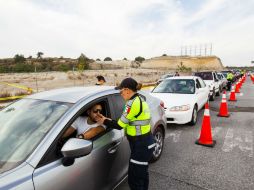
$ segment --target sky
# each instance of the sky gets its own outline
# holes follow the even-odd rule
[[[185,49],[189,55],[194,55],[196,46],[196,54],[199,54],[201,48],[201,54],[205,56],[205,47],[207,47],[206,54],[219,56],[224,66],[251,66],[251,63],[254,59],[254,0],[219,0],[7,0],[0,0],[0,58],[14,57],[15,54],[22,54],[26,57],[31,56],[36,57],[37,52],[43,52],[45,57],[64,57],[77,58],[83,52],[87,57],[95,59],[103,59],[108,56],[115,60],[126,58],[132,60],[139,55],[148,58],[159,56],[163,54],[172,55],[178,55],[185,54]]]

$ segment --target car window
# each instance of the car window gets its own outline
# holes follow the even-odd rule
[[[6,171],[15,167],[26,159],[32,152],[41,141],[48,132],[61,117],[72,105],[68,103],[40,100],[27,99],[23,99],[14,103],[0,111],[0,173]]]
[[[214,79],[214,80],[218,80],[217,74],[215,73],[213,73]]]
[[[197,72],[199,73],[194,73],[195,76],[198,76],[204,80],[213,80],[213,76],[211,72]]]
[[[198,78],[199,83],[200,81],[201,88],[205,88],[206,86],[205,82],[200,78]]]
[[[73,138],[77,138],[77,134],[76,131],[72,134],[69,136],[64,138],[63,136],[68,129],[76,119],[80,116],[87,116],[87,109],[94,105],[98,103],[102,105],[102,114],[107,117],[111,118],[112,116],[110,106],[109,106],[107,98],[103,98],[98,100],[93,101],[82,108],[79,112],[75,114],[74,118],[72,118],[72,122],[69,123],[68,126],[65,127],[61,133],[48,150],[46,154],[45,154],[40,162],[37,167],[37,168],[54,161],[63,157],[62,152],[61,154],[61,149],[65,142],[67,142],[68,139]],[[91,141],[95,141],[110,130],[106,129],[107,130],[103,132],[91,139]]]
[[[166,79],[156,87],[154,88],[152,92],[155,93],[171,93],[188,94],[193,94],[195,91],[195,84],[194,80],[190,79]]]
[[[113,102],[116,102],[112,105],[114,106],[115,114],[116,119],[119,119],[121,116],[124,108],[125,102],[123,98],[122,98],[120,94],[117,94],[112,97],[114,99]]]
[[[196,79],[196,82],[197,88],[201,88],[201,85],[198,79]]]

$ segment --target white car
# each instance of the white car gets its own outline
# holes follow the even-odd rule
[[[174,77],[167,79],[163,81],[156,87],[155,87],[151,93],[151,95],[161,99],[164,103],[165,112],[167,119],[167,123],[172,123],[183,124],[188,123],[191,125],[195,125],[197,121],[197,113],[205,104],[209,98],[209,87],[205,83],[200,77],[192,76],[182,76],[178,77]]]
[[[217,75],[219,79],[220,82],[221,92],[224,88],[225,90],[227,86],[227,82],[228,82],[224,75],[221,73],[217,73]]]
[[[221,91],[220,90],[220,85],[218,77],[216,72],[208,71],[204,72],[196,72],[195,71],[194,76],[197,76],[203,79],[207,86],[209,87],[210,91],[210,100],[214,102],[215,96],[219,96]]]

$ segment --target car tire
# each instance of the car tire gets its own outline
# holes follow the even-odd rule
[[[198,112],[197,105],[195,105],[193,109],[191,121],[190,120],[189,125],[194,126],[197,122],[197,116]]]
[[[213,90],[213,93],[211,97],[210,95],[210,101],[214,101],[215,99],[215,90]]]
[[[159,127],[157,127],[153,135],[154,135],[155,142],[156,146],[155,144],[155,149],[154,149],[152,157],[151,162],[153,162],[157,161],[160,157],[161,156],[164,145],[164,137],[162,129]]]

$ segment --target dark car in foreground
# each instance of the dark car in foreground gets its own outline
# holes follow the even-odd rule
[[[91,190],[96,189],[100,190],[113,189],[127,176],[128,165],[130,154],[129,145],[123,130],[118,130],[107,128],[106,131],[90,140],[86,140],[73,137],[63,138],[64,133],[79,116],[85,115],[88,108],[96,103],[101,103],[103,110],[103,114],[107,117],[118,119],[123,111],[124,102],[118,91],[111,87],[95,86],[97,87],[79,87],[53,90],[32,95],[18,101],[6,107],[0,111],[0,189],[23,189],[27,190],[34,189],[52,190],[87,189]],[[156,146],[153,155],[153,161],[158,160],[161,155],[164,141],[166,122],[165,113],[160,100],[149,95],[143,92],[139,92],[147,101],[152,113],[151,126],[156,142]]]

